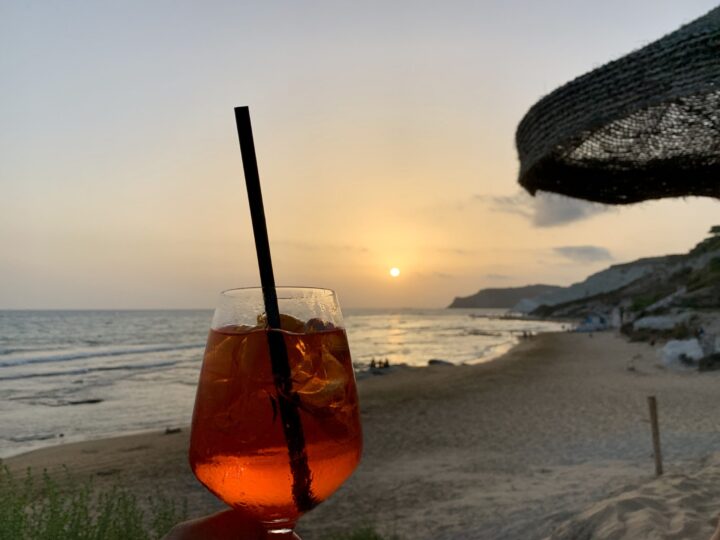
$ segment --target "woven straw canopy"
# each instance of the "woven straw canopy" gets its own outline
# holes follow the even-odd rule
[[[573,80],[542,99],[529,110],[518,127],[516,141],[521,164],[519,182],[531,193],[541,190],[604,203],[623,204],[657,198],[696,195],[720,198],[720,7],[676,31],[632,53]]]

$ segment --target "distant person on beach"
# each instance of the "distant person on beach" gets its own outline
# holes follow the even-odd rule
[[[373,358],[370,363],[370,367],[371,369],[375,369],[376,367],[376,363],[374,358]]]

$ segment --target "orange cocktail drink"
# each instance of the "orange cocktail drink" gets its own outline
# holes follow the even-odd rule
[[[197,478],[214,494],[231,506],[252,516],[263,523],[290,530],[305,508],[299,510],[293,496],[293,477],[279,408],[278,389],[274,381],[268,344],[268,331],[260,314],[256,326],[227,324],[211,328],[201,371],[193,417],[190,453],[190,464]],[[305,321],[283,314],[281,332],[284,341],[291,370],[292,389],[289,398],[297,407],[302,427],[310,476],[310,494],[314,505],[325,500],[349,477],[359,462],[362,443],[355,379],[345,330],[332,322],[314,317]]]

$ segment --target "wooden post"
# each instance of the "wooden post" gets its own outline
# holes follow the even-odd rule
[[[660,439],[656,396],[649,396],[647,397],[650,414],[650,418],[652,433],[656,475],[659,476],[663,474],[662,460],[660,444]]]

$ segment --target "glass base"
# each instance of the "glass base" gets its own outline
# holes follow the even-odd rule
[[[280,528],[276,529],[270,529],[266,530],[266,540],[302,540],[292,529],[286,528]]]
[[[295,521],[281,519],[268,522],[261,522],[266,532],[265,538],[268,540],[302,540],[294,531]]]

